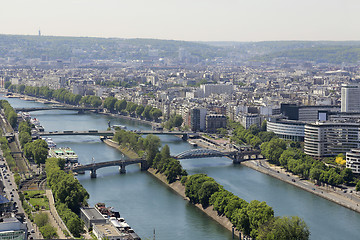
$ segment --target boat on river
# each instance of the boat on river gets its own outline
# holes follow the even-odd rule
[[[49,149],[54,148],[56,148],[57,145],[56,144],[52,139],[53,138],[46,138],[44,139],[48,145],[48,147]]]
[[[63,147],[59,148],[51,148],[49,151],[49,156],[52,157],[65,159],[67,163],[77,163],[78,161],[78,157],[76,153],[69,147]]]

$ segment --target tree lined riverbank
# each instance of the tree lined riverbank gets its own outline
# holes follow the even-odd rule
[[[91,194],[90,204],[94,204],[99,201],[105,201],[121,211],[126,216],[133,227],[138,230],[141,236],[147,237],[152,236],[153,228],[156,228],[156,239],[171,239],[176,236],[181,236],[185,239],[231,239],[231,234],[185,201],[174,194],[167,187],[163,187],[159,181],[154,181],[149,174],[141,173],[135,165],[127,166],[127,174],[119,175],[116,167],[101,169],[98,173],[98,179],[90,179],[88,175],[78,175],[79,180]],[[214,178],[228,189],[248,201],[255,199],[266,201],[281,215],[301,215],[311,227],[312,239],[321,239],[325,237],[340,239],[355,239],[359,232],[357,226],[360,220],[359,214],[336,205],[329,201],[320,199],[315,195],[298,189],[290,185],[241,165],[232,165],[230,160],[223,158],[211,158],[207,159],[181,160],[182,164],[187,171],[192,174],[203,172]],[[35,112],[31,114],[41,121],[42,125],[49,131],[73,129],[80,130],[106,128],[108,120],[115,124],[123,125],[132,130],[148,130],[149,126],[114,118],[93,114],[78,114],[67,110],[63,116],[63,111],[51,111],[49,112]],[[91,163],[92,156],[99,162],[114,159],[121,159],[122,155],[119,151],[104,144],[94,137],[53,137],[59,146],[68,146],[75,150],[79,156],[79,161],[83,164]],[[194,148],[174,136],[161,136],[161,141],[170,146],[172,155]],[[28,102],[15,98],[9,99],[14,107],[43,107],[41,103]],[[150,217],[161,214],[162,218],[147,222]],[[335,229],[342,229],[341,233]],[[134,197],[134,189],[137,189]],[[59,119],[62,124],[58,125]],[[168,211],[173,214],[167,215]],[[106,191],[103,186],[107,186]]]
[[[177,159],[170,158],[170,151],[167,145],[163,146],[161,153],[158,149],[160,140],[153,135],[149,135],[144,139],[133,133],[121,130],[115,134],[114,138],[122,147],[127,146],[129,151],[140,152],[146,152],[146,160],[151,168],[149,172],[166,184],[169,187],[200,209],[227,229],[234,231],[243,238],[250,235],[252,238],[265,239],[279,232],[282,227],[288,227],[287,231],[282,233],[281,239],[289,239],[289,237],[305,240],[309,239],[310,232],[307,226],[303,220],[297,217],[274,217],[274,210],[264,202],[254,200],[249,203],[226,190],[212,178],[204,174],[196,174],[188,176],[186,171],[182,167]],[[112,140],[110,145],[119,149]]]

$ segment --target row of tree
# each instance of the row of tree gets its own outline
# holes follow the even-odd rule
[[[32,140],[31,135],[31,128],[29,122],[25,121],[23,121],[19,123],[18,131],[19,133],[19,139],[21,147],[24,148],[25,145]]]
[[[12,172],[18,172],[18,168],[17,167],[14,159],[12,155],[11,156],[11,151],[8,145],[8,141],[7,141],[6,137],[0,137],[0,145],[2,153],[2,154],[5,158],[8,165]]]
[[[19,85],[15,85],[7,84],[5,87],[10,91],[28,95],[30,96],[39,97],[47,99],[54,99],[60,102],[72,105],[82,105],[89,106],[97,108],[101,106],[111,112],[117,112],[123,114],[129,114],[130,116],[134,116],[141,117],[147,120],[151,120],[158,121],[162,114],[161,110],[153,107],[149,105],[144,106],[140,104],[140,105],[134,103],[129,101],[124,100],[118,100],[114,97],[107,97],[103,103],[100,97],[90,95],[86,96],[82,96],[78,94],[74,94],[67,90],[63,88],[55,90],[51,89],[48,87],[42,87]],[[15,115],[16,118],[16,112]]]
[[[34,218],[34,220],[37,226],[38,226],[41,233],[45,240],[46,239],[52,239],[58,237],[56,230],[57,229],[50,225],[48,214],[44,212],[39,212],[41,213],[36,214]]]
[[[80,211],[80,206],[87,206],[87,199],[89,198],[89,194],[79,182],[72,174],[67,173],[63,171],[64,163],[64,159],[50,158],[46,160],[46,166],[45,168],[47,176],[47,182],[49,186],[52,190],[54,196],[56,208],[60,216],[70,231],[75,237],[79,237],[82,232],[83,232],[84,224],[81,220],[78,215]]]
[[[276,135],[272,132],[267,132],[266,129],[266,121],[264,121],[261,127],[262,128],[260,128],[255,125],[252,125],[247,131],[240,123],[232,121],[229,121],[228,127],[232,130],[232,132],[231,141],[238,144],[248,144],[256,148],[257,148],[264,142],[270,141]]]
[[[149,166],[155,169],[159,172],[164,174],[167,178],[168,182],[171,183],[182,177],[180,176],[186,176],[187,174],[180,164],[179,160],[171,158],[169,146],[165,144],[160,153],[159,149],[161,145],[160,139],[154,135],[149,135],[145,138],[143,138],[139,135],[131,131],[119,130],[114,134],[113,140],[117,142],[122,146],[127,148],[135,152],[140,156],[145,156]]]
[[[168,183],[170,183],[174,182],[178,180],[183,176],[187,176],[187,172],[183,169],[179,160],[175,159],[170,156],[170,150],[168,146],[169,145],[165,145],[160,152],[157,153],[152,163],[151,167],[158,170],[156,171],[164,174],[167,178]]]
[[[323,162],[316,160],[302,152],[300,149],[292,147],[291,146],[287,147],[287,143],[283,140],[278,138],[274,138],[268,142],[263,143],[261,146],[261,152],[270,162],[283,167],[287,170],[306,179],[310,179],[315,180],[319,183],[325,183],[336,186],[343,183],[350,184],[354,179],[353,173],[350,169],[346,168],[342,169],[335,167],[326,166]]]
[[[182,123],[183,123],[183,119],[181,115],[175,114],[171,116],[170,116],[169,120],[164,123],[164,127],[167,129],[171,129],[175,127],[181,127]]]
[[[205,174],[196,174],[187,177],[183,177],[181,182],[185,184],[185,192],[190,201],[195,204],[199,203],[205,208],[212,205],[214,209],[221,216],[226,216],[237,229],[247,236],[250,236],[254,239],[309,239],[310,232],[304,221],[297,217],[287,218],[274,218],[274,210],[264,202],[261,202],[254,200],[249,203],[226,190],[213,179]],[[285,228],[286,232],[281,231]],[[281,232],[282,235],[277,234]]]
[[[159,117],[161,117],[162,113],[160,109],[154,108],[152,106],[148,105],[144,106],[140,104],[139,105],[129,101],[124,100],[126,99],[118,100],[114,97],[109,96],[105,99],[103,103],[103,107],[109,111],[114,113],[116,112],[122,114],[129,114],[130,116],[134,116],[143,118],[147,120],[151,120],[158,121]]]
[[[44,164],[47,158],[48,154],[48,145],[45,140],[41,139],[38,139],[32,142],[29,142],[25,144],[23,150],[26,158],[29,159],[33,159],[36,164]]]
[[[326,166],[323,162],[314,159],[301,151],[300,144],[293,142],[289,144],[284,140],[277,138],[273,132],[266,132],[266,121],[264,121],[260,129],[253,124],[247,131],[239,123],[233,122],[228,123],[233,132],[231,140],[237,143],[247,143],[255,147],[260,147],[262,155],[266,157],[271,163],[284,167],[287,170],[303,178],[315,180],[319,183],[325,183],[336,186],[343,183],[348,184],[355,180],[351,170],[346,168],[341,169],[336,167]]]
[[[50,100],[50,99],[54,99],[60,102],[73,105],[79,105],[80,102],[82,98],[82,96],[78,94],[74,94],[67,90],[63,88],[55,90],[51,89],[50,88],[45,86],[41,87],[31,86],[27,86],[22,84],[20,85],[14,85],[4,86],[11,92],[15,92],[35,97],[39,97],[44,98]]]
[[[17,123],[17,115],[15,111],[9,103],[8,101],[4,100],[0,100],[0,108],[4,110],[5,116],[10,125],[14,128],[16,127]]]

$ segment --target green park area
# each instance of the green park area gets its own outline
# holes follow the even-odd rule
[[[35,209],[36,210],[49,210],[49,201],[45,194],[45,191],[41,190],[31,190],[27,191],[23,191],[24,197]]]

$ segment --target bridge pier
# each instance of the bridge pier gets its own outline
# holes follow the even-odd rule
[[[182,140],[186,141],[188,138],[188,134],[183,134],[182,136]]]
[[[141,169],[141,171],[145,171],[149,168],[147,162],[145,161],[140,163]]]
[[[120,165],[119,170],[120,174],[125,174],[126,172],[125,165],[121,164],[123,165]]]
[[[90,170],[90,177],[92,178],[96,178],[97,177],[96,170],[97,169],[94,169]]]
[[[244,161],[244,155],[240,154],[235,154],[233,157],[233,164],[239,164]]]

